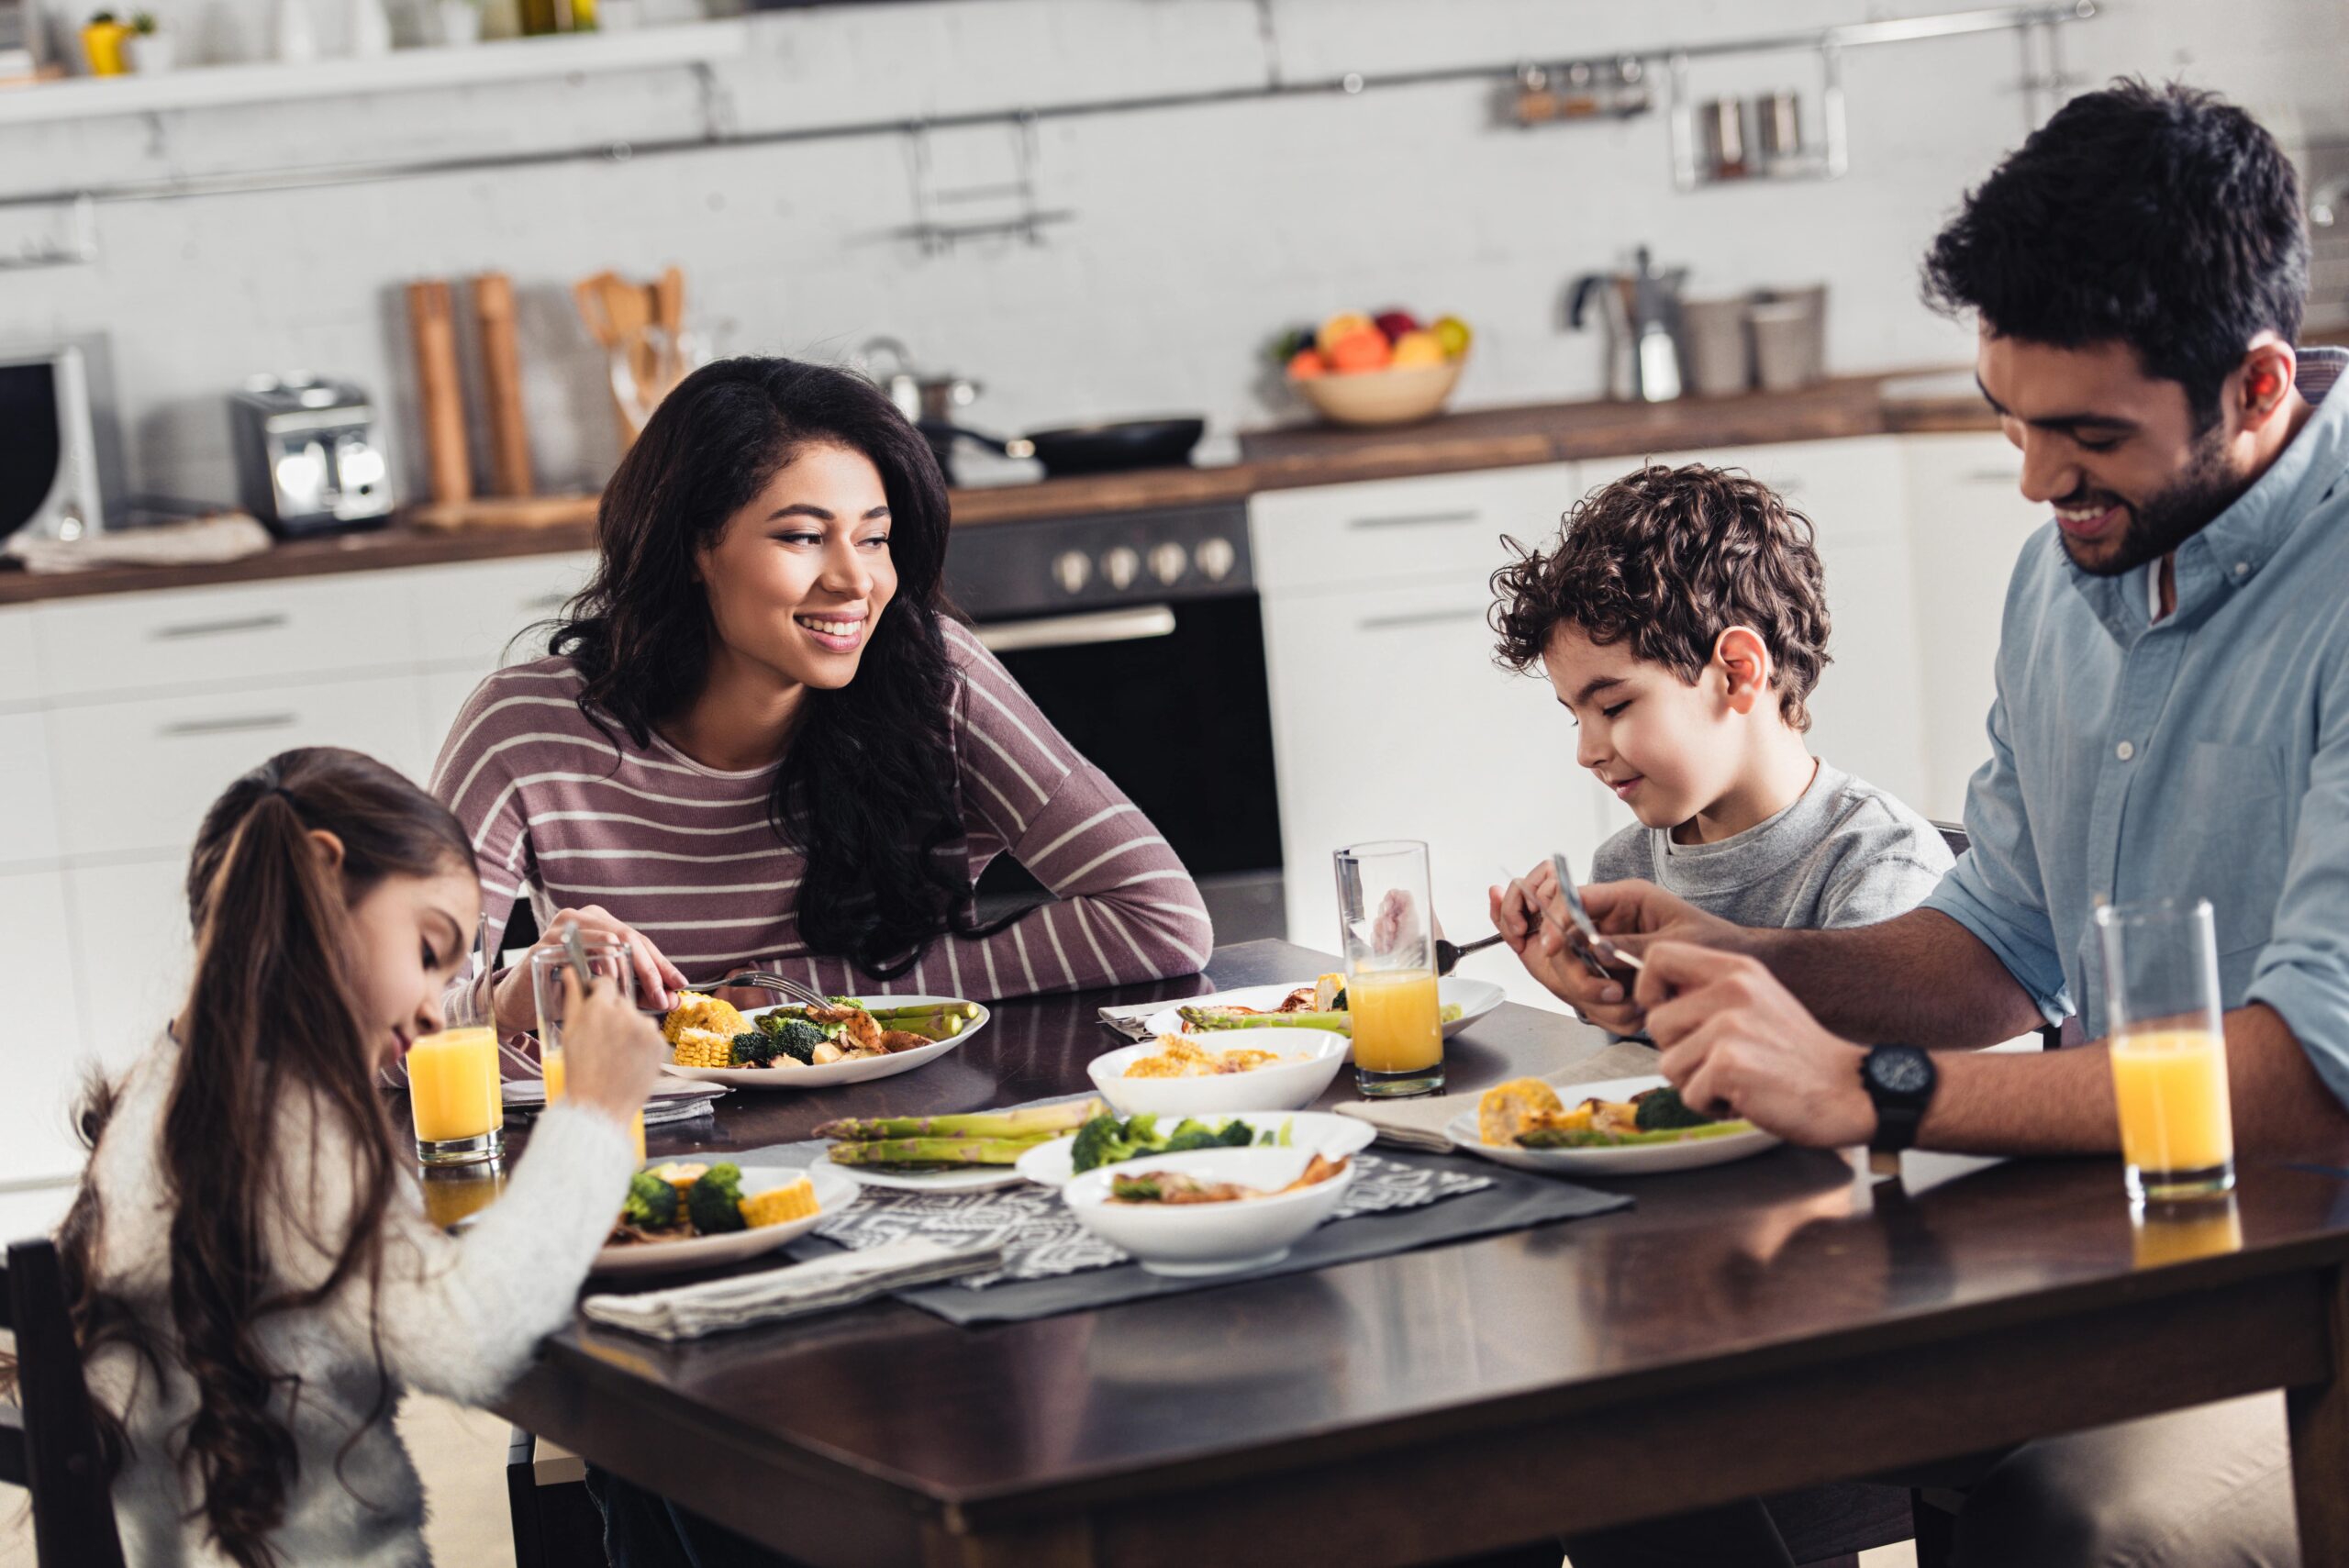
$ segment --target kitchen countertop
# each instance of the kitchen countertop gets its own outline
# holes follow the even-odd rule
[[[1977,395],[1961,388],[1947,376],[1874,375],[1837,378],[1803,390],[1649,405],[1614,402],[1553,404],[1471,410],[1415,426],[1364,429],[1298,425],[1242,434],[1240,462],[1221,467],[1172,468],[954,490],[953,518],[956,527],[1233,502],[1265,490],[1698,449],[1894,433],[1989,430],[1997,426]],[[583,520],[528,529],[432,531],[404,523],[373,531],[292,541],[243,560],[205,565],[110,567],[63,575],[0,571],[0,606],[48,599],[518,557],[592,548],[593,526]]]

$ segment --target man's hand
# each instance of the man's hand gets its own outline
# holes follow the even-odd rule
[[[1758,960],[1673,940],[1647,945],[1635,998],[1646,1010],[1647,1031],[1663,1051],[1661,1069],[1693,1109],[1741,1117],[1791,1142],[1824,1149],[1865,1143],[1876,1130],[1876,1112],[1859,1078],[1863,1049],[1825,1030]]]

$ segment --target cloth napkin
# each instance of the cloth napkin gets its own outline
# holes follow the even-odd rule
[[[8,540],[3,552],[35,573],[64,573],[106,566],[197,564],[229,561],[266,551],[274,542],[265,528],[250,516],[238,511],[187,521],[92,533],[69,541],[20,534]]]
[[[1482,1094],[1478,1092],[1382,1102],[1356,1101],[1336,1106],[1337,1114],[1356,1118],[1376,1128],[1380,1140],[1406,1148],[1441,1151],[1453,1147],[1443,1129],[1464,1111],[1473,1113]],[[1656,1073],[1660,1053],[1651,1045],[1620,1040],[1568,1066],[1539,1076],[1545,1082],[1562,1090],[1580,1084]]]
[[[642,1294],[588,1296],[580,1310],[591,1320],[664,1340],[675,1340],[834,1309],[893,1290],[938,1282],[1001,1266],[999,1247],[952,1248],[926,1239],[911,1237],[863,1251],[845,1251],[768,1271]]]

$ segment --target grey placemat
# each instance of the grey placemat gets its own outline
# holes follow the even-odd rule
[[[1243,1273],[1191,1279],[1153,1275],[1131,1262],[1030,1280],[1005,1280],[981,1291],[946,1284],[892,1292],[897,1298],[960,1325],[1025,1320],[1296,1273],[1611,1211],[1631,1205],[1631,1197],[1509,1170],[1475,1157],[1381,1150],[1377,1159],[1439,1175],[1483,1178],[1484,1186],[1422,1206],[1325,1224],[1297,1245],[1282,1262]],[[791,1143],[734,1155],[743,1163],[805,1164],[822,1158],[823,1143]],[[811,1235],[789,1245],[787,1254],[805,1261],[840,1250],[835,1242]]]

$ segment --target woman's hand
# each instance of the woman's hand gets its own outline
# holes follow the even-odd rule
[[[562,1034],[566,1096],[595,1106],[624,1125],[639,1112],[661,1069],[664,1045],[659,1030],[628,1001],[609,976],[596,975],[592,988],[583,997],[575,974],[566,969],[560,976],[565,993]]]
[[[575,925],[585,938],[606,937],[629,943],[635,971],[637,996],[645,1007],[665,1010],[674,1005],[674,992],[685,988],[685,977],[648,939],[601,907],[593,905],[558,911],[546,924],[546,933],[530,951],[562,949],[563,930]],[[493,990],[495,1024],[502,1035],[529,1032],[537,1027],[536,1007],[527,960],[497,974]]]

